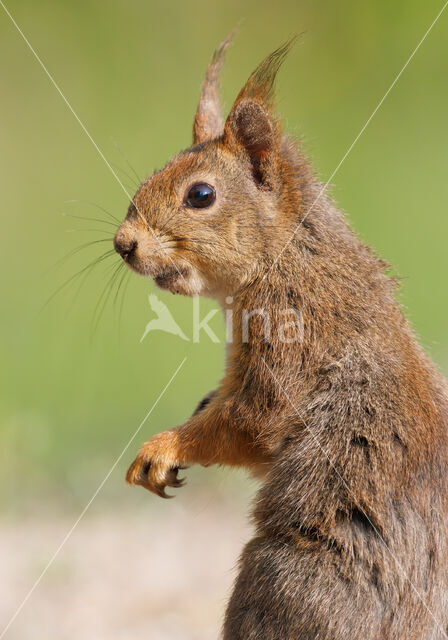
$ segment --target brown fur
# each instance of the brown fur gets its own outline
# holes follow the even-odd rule
[[[182,426],[157,435],[141,447],[126,479],[164,496],[166,486],[178,487],[177,469],[196,463],[243,466],[264,477],[254,512],[255,535],[242,554],[238,579],[228,606],[223,633],[226,640],[440,640],[446,637],[448,619],[447,386],[420,348],[394,297],[395,282],[387,277],[384,263],[356,237],[327,194],[320,195],[321,187],[302,152],[284,136],[272,110],[273,80],[289,46],[275,52],[257,69],[239,95],[223,128],[218,116],[216,64],[227,42],[208,73],[195,126],[195,138],[200,144],[178,155],[161,171],[143,182],[115,239],[116,247],[136,272],[154,277],[159,285],[176,293],[213,296],[223,304],[226,296],[232,295],[236,336],[229,350],[226,373],[219,387]],[[271,340],[265,340],[260,319],[252,318],[249,343],[242,342],[241,311],[265,308],[274,327],[285,321],[279,311],[293,307],[300,310],[304,328],[301,342],[285,343],[273,331]],[[190,184],[205,181],[216,189],[216,202],[205,210],[189,209],[183,201]]]

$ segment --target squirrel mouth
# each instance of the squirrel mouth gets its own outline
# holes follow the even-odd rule
[[[184,278],[188,274],[188,270],[184,268],[179,268],[172,267],[161,272],[154,276],[154,280],[158,287],[165,289],[170,289],[175,282],[180,278]]]

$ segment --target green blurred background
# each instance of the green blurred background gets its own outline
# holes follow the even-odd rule
[[[186,363],[100,491],[87,516],[65,548],[11,632],[17,638],[51,638],[123,638],[135,622],[134,597],[121,622],[92,632],[92,620],[75,598],[91,593],[97,607],[103,586],[91,581],[101,575],[109,590],[103,600],[104,611],[122,611],[123,583],[130,594],[126,572],[132,567],[134,589],[143,585],[141,625],[132,638],[209,638],[203,611],[208,610],[214,630],[220,619],[207,598],[219,605],[224,582],[218,571],[216,590],[206,569],[215,570],[215,544],[225,567],[230,566],[246,536],[243,518],[252,489],[241,475],[212,470],[188,472],[189,484],[174,501],[162,502],[146,493],[126,487],[123,476],[139,445],[155,432],[181,423],[223,374],[224,348],[204,335],[198,345],[156,331],[139,343],[146,325],[153,316],[147,296],[156,289],[152,283],[131,275],[116,297],[115,289],[99,320],[95,310],[118,258],[109,258],[85,278],[74,279],[42,308],[66,280],[108,249],[114,227],[94,219],[111,221],[102,207],[121,220],[129,201],[11,22],[0,7],[1,110],[0,127],[2,195],[0,433],[1,442],[0,499],[10,525],[0,542],[0,551],[8,546],[2,616],[7,620],[125,446],[186,354]],[[223,73],[223,96],[226,109],[260,59],[296,32],[304,32],[278,78],[278,105],[288,131],[300,138],[323,181],[327,181],[439,11],[441,0],[340,0],[254,0],[243,2],[235,0],[110,0],[14,0],[8,8],[130,193],[134,193],[133,173],[123,155],[142,179],[190,143],[192,121],[204,72],[214,48],[239,21],[243,20]],[[448,269],[447,235],[448,63],[448,13],[441,17],[332,181],[334,196],[365,240],[373,245],[403,279],[401,300],[425,347],[443,370],[448,372],[448,346],[446,276]],[[192,301],[158,291],[187,335],[191,335]],[[157,595],[150,591],[159,556],[172,561],[170,585],[164,583],[157,572]],[[198,566],[204,574],[203,600],[185,602],[185,592],[197,592]],[[196,491],[210,496],[200,503],[203,515],[186,520]],[[109,557],[135,551],[118,562],[123,574],[109,576]],[[223,340],[223,321],[216,315],[210,325]],[[71,610],[49,605],[63,593]],[[55,264],[82,244],[106,238]],[[153,602],[152,626],[148,633],[147,602]],[[154,554],[142,563],[136,550],[143,549]],[[169,534],[173,538],[168,549],[156,545]],[[200,302],[204,314],[215,306],[211,301]],[[109,556],[97,571],[105,547]],[[25,548],[35,545],[24,561]],[[194,588],[186,577],[196,575]]]
[[[99,205],[121,220],[129,201],[4,12],[0,9],[1,99],[2,260],[1,383],[2,496],[6,508],[25,509],[62,495],[66,504],[83,505],[110,467],[186,353],[188,361],[106,484],[99,500],[128,501],[130,495],[122,476],[140,443],[156,431],[178,424],[192,411],[198,399],[218,382],[223,370],[224,344],[213,344],[206,335],[194,346],[170,335],[152,333],[140,344],[140,336],[153,315],[147,303],[154,284],[134,276],[128,279],[120,318],[121,292],[114,307],[115,290],[97,323],[94,318],[97,301],[118,258],[111,258],[86,278],[74,280],[41,310],[47,299],[71,276],[110,247],[102,242],[79,251],[55,267],[55,263],[81,244],[110,236],[115,227],[62,214],[110,220]],[[135,0],[57,2],[16,0],[8,8],[130,193],[136,189],[124,155],[142,178],[190,144],[191,126],[203,74],[213,49],[237,22],[243,20],[223,73],[223,96],[226,109],[257,62],[294,32],[305,32],[281,72],[278,85],[278,110],[283,114],[287,130],[300,137],[324,182],[331,174],[441,7],[439,0],[373,1],[215,1],[162,2]],[[402,301],[424,345],[445,372],[448,367],[446,272],[448,267],[446,202],[447,198],[448,15],[443,15],[335,176],[333,194],[363,238],[394,266],[394,272],[403,277]],[[159,292],[186,333],[191,335],[192,301]],[[223,322],[216,316],[211,324],[222,338]],[[204,312],[214,304],[202,302]]]

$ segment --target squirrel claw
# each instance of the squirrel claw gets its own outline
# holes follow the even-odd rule
[[[185,468],[176,458],[176,452],[173,446],[173,440],[174,436],[172,430],[158,435],[148,442],[143,445],[134,461],[129,468],[126,476],[126,480],[129,484],[141,486],[151,492],[163,498],[173,498],[173,495],[168,495],[165,491],[165,487],[179,488],[183,486],[185,479],[177,477],[179,470]]]
[[[156,489],[148,489],[151,491],[155,493],[160,497],[166,499],[170,499],[175,497],[176,496],[167,494],[164,487],[160,487]]]
[[[178,473],[180,469],[186,467],[173,467],[167,474],[165,480],[165,485],[175,488],[179,488],[183,486],[185,482],[186,478],[179,478]]]
[[[184,486],[185,484],[185,478],[177,478],[173,480],[168,482],[167,481],[167,486],[169,486],[175,488],[180,488]]]

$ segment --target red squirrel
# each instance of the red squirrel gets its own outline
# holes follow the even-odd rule
[[[127,481],[166,498],[165,487],[181,487],[178,470],[194,464],[243,466],[262,479],[253,514],[255,533],[241,555],[238,577],[227,608],[223,630],[223,640],[441,640],[448,637],[448,402],[447,385],[420,347],[395,298],[396,280],[387,276],[387,265],[356,236],[317,178],[299,144],[285,135],[274,111],[274,81],[291,43],[279,48],[261,63],[241,90],[224,123],[219,106],[218,77],[230,36],[217,48],[207,72],[193,126],[193,145],[141,184],[114,239],[115,248],[133,272],[153,278],[159,287],[177,294],[212,297],[224,305],[228,295],[233,299],[234,335],[228,351],[225,375],[217,390],[208,395],[184,424],[156,435],[143,445],[127,473]],[[283,309],[297,309],[301,319],[301,340],[281,340],[275,329],[285,324]],[[243,340],[242,312],[261,308],[269,315],[271,331],[267,340],[261,318],[252,317],[248,339]]]

